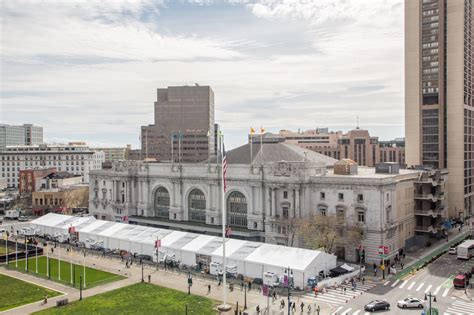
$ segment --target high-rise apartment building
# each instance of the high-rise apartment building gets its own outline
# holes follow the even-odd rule
[[[18,125],[18,126],[13,125],[1,124],[0,127],[0,147],[3,147],[17,145],[34,145],[43,143],[43,127],[35,126],[31,124]]]
[[[154,158],[158,161],[193,162],[204,161],[214,154],[215,150],[214,141],[214,93],[209,86],[179,86],[157,89],[157,100],[154,104],[155,114],[155,123],[151,125],[141,127],[141,151],[142,159],[149,158]]]
[[[408,165],[423,165],[441,169],[447,168],[449,173],[449,216],[463,217],[473,213],[474,189],[474,131],[473,40],[473,0],[405,0],[405,76],[406,160]]]

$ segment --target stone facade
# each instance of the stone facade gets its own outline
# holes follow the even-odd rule
[[[335,175],[331,167],[325,163],[312,160],[287,162],[277,161],[258,164],[229,164],[227,174],[228,188],[225,195],[228,222],[232,230],[232,237],[278,244],[299,246],[300,241],[297,237],[294,244],[289,244],[288,220],[301,219],[320,212],[332,213],[343,209],[346,221],[359,223],[364,229],[364,246],[367,262],[378,261],[378,246],[383,245],[390,249],[389,257],[393,257],[414,235],[415,220],[414,213],[414,184],[421,171],[403,170],[398,174],[376,174],[374,168],[360,167],[356,175]],[[221,209],[220,167],[214,163],[176,164],[168,163],[151,163],[132,161],[114,162],[112,169],[91,171],[89,212],[98,218],[147,225],[218,235],[221,230]],[[347,246],[337,253],[340,257],[350,261],[357,261],[358,254],[355,246]]]

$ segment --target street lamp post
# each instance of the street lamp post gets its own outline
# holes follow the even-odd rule
[[[144,268],[142,259],[140,259],[141,267],[142,278],[141,281],[143,284],[144,280]]]
[[[432,315],[432,312],[431,301],[433,297],[433,302],[437,302],[436,297],[436,295],[433,295],[430,290],[430,292],[427,294],[425,294],[425,302],[429,297],[429,315]]]
[[[192,285],[192,279],[189,271],[188,276],[188,295],[190,295],[190,289]]]
[[[247,308],[247,302],[246,295],[247,287],[247,283],[245,283],[244,288],[244,310],[248,309]]]
[[[78,276],[80,277],[79,287],[80,291],[80,299],[78,300],[82,300],[82,275]]]
[[[292,275],[292,271],[290,267],[289,266],[287,270],[284,271],[287,271],[287,287],[288,291],[287,295],[288,305],[288,314],[291,314],[291,304],[290,300],[291,294],[290,289],[291,291],[291,285],[290,272]]]

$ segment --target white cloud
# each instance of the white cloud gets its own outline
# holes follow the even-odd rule
[[[52,2],[1,1],[2,38],[0,51],[2,58],[0,116],[8,123],[32,122],[44,126],[49,139],[79,139],[116,145],[132,142],[137,145],[139,127],[153,122],[153,103],[156,98],[156,88],[197,82],[203,85],[211,85],[216,94],[216,118],[222,123],[231,147],[243,143],[249,126],[267,126],[270,130],[306,128],[321,126],[346,129],[355,126],[356,116],[360,116],[361,125],[370,129],[371,133],[386,138],[403,135],[403,13],[400,1],[366,0],[270,1],[231,1],[230,9],[243,16],[228,14],[234,19],[223,19],[220,11],[213,12],[213,1],[203,1],[205,5],[189,4],[176,9],[172,2],[140,1],[113,1]],[[168,18],[164,27],[158,23],[168,16],[185,15],[184,9],[198,12],[189,16],[198,24],[210,25],[204,34]],[[292,35],[287,33],[291,24],[302,33]]]

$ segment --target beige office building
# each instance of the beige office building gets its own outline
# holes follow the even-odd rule
[[[464,217],[473,214],[474,186],[474,172],[473,168],[474,148],[473,138],[474,130],[473,64],[473,0],[405,0],[405,104],[406,126],[406,160],[408,165],[425,165],[441,169],[447,168],[449,173],[449,216]]]
[[[157,100],[154,104],[155,114],[155,123],[151,125],[141,127],[141,159],[154,158],[158,161],[193,162],[200,162],[206,160],[214,154],[214,93],[209,86],[177,86],[157,89]]]

